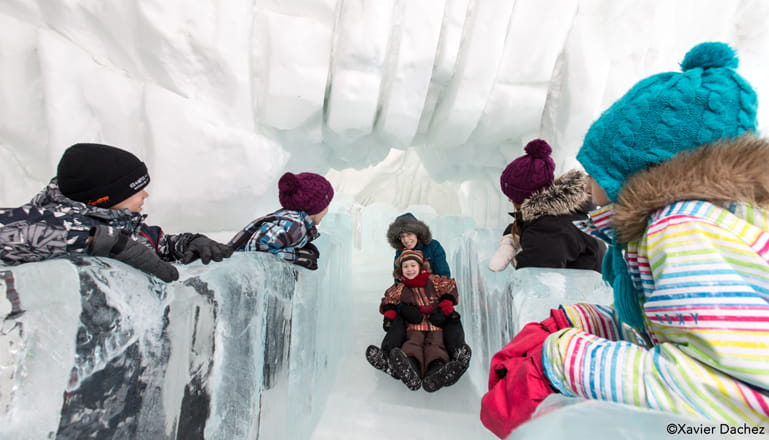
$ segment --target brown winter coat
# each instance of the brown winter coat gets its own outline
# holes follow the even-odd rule
[[[409,287],[402,283],[397,283],[387,289],[380,305],[380,312],[386,308],[390,308],[401,303],[419,306],[430,306],[435,309],[441,300],[450,298],[455,305],[459,302],[455,279],[433,274],[429,276],[424,288]],[[449,362],[449,355],[444,343],[442,329],[430,323],[428,314],[424,314],[421,324],[407,324],[406,341],[401,347],[405,354],[418,362],[422,377],[433,361],[439,360],[445,362]]]
[[[409,304],[419,306],[429,306],[436,308],[438,303],[443,295],[448,295],[453,301],[455,306],[458,302],[458,294],[455,279],[433,274],[434,275],[430,275],[424,288],[411,288],[402,283],[397,283],[387,289],[380,305],[380,312],[389,304],[396,306],[400,303]],[[418,324],[408,324],[407,330],[430,331],[442,330],[429,322],[428,315],[425,315],[422,322]]]

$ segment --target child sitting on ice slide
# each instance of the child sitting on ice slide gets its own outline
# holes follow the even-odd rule
[[[429,392],[454,384],[467,368],[461,363],[450,359],[444,344],[444,336],[441,326],[453,311],[458,299],[456,284],[453,279],[431,273],[428,265],[420,251],[408,250],[402,252],[396,263],[394,276],[401,281],[388,288],[380,304],[380,310],[387,319],[394,319],[398,307],[407,323],[406,340],[401,347],[391,348],[389,359],[395,374],[412,390],[417,390],[422,387]]]
[[[296,174],[287,172],[279,180],[278,184],[281,209],[253,221],[231,239],[229,245],[239,251],[252,251],[269,252],[291,263],[313,270],[317,270],[317,263],[320,253],[316,246],[311,243],[320,236],[317,227],[328,211],[328,207],[335,195],[331,183],[321,175],[307,172]]]
[[[387,240],[395,250],[392,269],[397,270],[397,261],[402,252],[409,250],[417,250],[422,252],[426,267],[429,267],[433,274],[451,278],[450,268],[446,260],[446,254],[441,244],[433,238],[429,227],[410,213],[406,213],[399,216],[389,225],[387,233]],[[393,369],[389,362],[389,355],[392,348],[401,346],[406,341],[406,323],[403,318],[403,312],[410,309],[399,306],[395,312],[392,319],[385,317],[383,321],[383,327],[386,333],[379,347],[372,345],[367,348],[366,357],[371,365],[388,373],[394,375]],[[443,328],[444,342],[451,359],[460,362],[464,367],[463,373],[469,366],[472,353],[470,347],[466,344],[464,331],[459,313],[455,311],[445,317],[436,313],[434,317],[435,323]],[[401,281],[396,278],[395,283]],[[393,315],[392,311],[387,315]]]

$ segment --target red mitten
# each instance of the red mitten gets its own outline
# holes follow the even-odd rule
[[[500,438],[505,438],[518,426],[529,419],[540,402],[550,394],[556,392],[545,376],[542,364],[542,354],[544,341],[551,334],[561,329],[571,326],[562,309],[551,309],[550,317],[538,323],[529,323],[500,351],[491,359],[491,370],[489,374],[489,390],[482,399],[481,421],[487,428]]]
[[[384,317],[389,319],[394,320],[396,317],[397,316],[397,312],[394,310],[388,310],[383,313]]]
[[[440,308],[443,314],[447,316],[451,314],[454,310],[453,304],[451,300],[446,299],[441,301],[438,304],[438,308]]]
[[[526,324],[520,332],[501,350],[494,355],[491,360],[488,386],[490,391],[494,387],[499,380],[505,377],[510,368],[507,364],[514,359],[522,357],[532,350],[542,345],[547,337],[553,332],[557,330],[555,322],[551,317],[539,323],[533,323]]]
[[[542,342],[539,345],[524,356],[516,358],[508,362],[507,367],[508,372],[505,378],[497,383],[482,397],[480,418],[484,426],[500,438],[505,438],[516,428],[529,419],[539,404],[550,394],[557,392],[550,384],[545,375],[542,363]]]
[[[573,327],[569,321],[563,309],[559,308],[560,309],[550,309],[550,317],[553,319],[558,330],[565,328]]]
[[[430,315],[428,314],[432,313],[433,309],[432,307],[428,305],[423,305],[425,306],[419,306],[419,310],[424,314]]]

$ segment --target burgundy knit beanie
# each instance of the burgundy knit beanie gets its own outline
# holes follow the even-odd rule
[[[302,211],[310,215],[316,214],[324,210],[330,203],[334,194],[333,188],[329,181],[322,176],[318,174],[306,172],[297,174],[287,172],[280,178],[278,183],[279,193],[279,200],[283,208],[296,211]]]
[[[548,143],[541,139],[535,139],[528,143],[525,148],[526,154],[512,161],[504,170],[500,178],[501,191],[515,203],[521,203],[538,190],[553,185],[555,164],[550,156],[552,149]]]

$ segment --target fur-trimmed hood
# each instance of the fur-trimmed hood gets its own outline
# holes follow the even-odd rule
[[[585,189],[587,175],[579,170],[571,170],[555,179],[553,184],[533,194],[521,205],[520,210],[521,217],[524,222],[528,222],[544,216],[556,216],[573,214],[579,212],[586,212],[591,209],[590,196]]]
[[[676,202],[688,200],[703,200],[722,205],[732,201],[741,201],[763,206],[769,205],[769,173],[766,168],[769,163],[769,140],[751,136],[743,136],[734,140],[723,141],[681,152],[671,159],[634,175],[627,179],[618,196],[613,218],[618,240],[623,243],[639,239],[645,230],[648,216],[659,209]]]
[[[397,217],[393,223],[388,227],[387,236],[387,240],[394,249],[401,250],[404,248],[399,235],[406,232],[415,233],[420,244],[427,246],[432,242],[432,236],[429,227],[423,222],[419,220],[411,213],[406,213]]]

